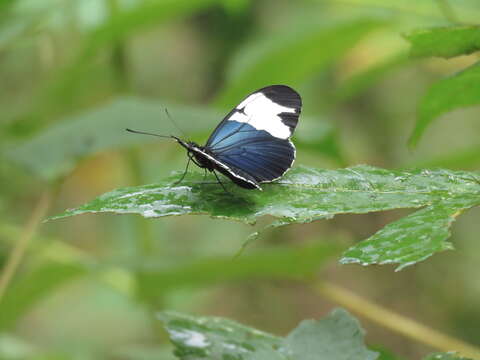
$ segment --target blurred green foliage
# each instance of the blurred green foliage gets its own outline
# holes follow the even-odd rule
[[[378,353],[368,350],[363,343],[364,332],[356,320],[345,311],[337,309],[319,321],[304,321],[285,338],[276,337],[221,318],[194,318],[179,314],[166,312],[161,314],[160,318],[165,325],[173,343],[177,346],[176,355],[182,359],[217,359],[224,358],[251,359],[295,359],[302,360],[315,359],[324,360],[333,358],[341,360],[353,359],[372,360],[378,358]]]
[[[284,338],[274,336],[255,329],[249,328],[229,320],[216,317],[196,317],[170,312],[163,312],[158,316],[164,324],[176,349],[175,354],[179,359],[208,359],[233,358],[241,360],[271,359],[276,360],[286,360],[290,359],[303,360],[328,360],[332,359],[345,360],[351,359],[366,360],[395,360],[394,356],[382,350],[378,352],[369,350],[364,343],[364,331],[356,319],[343,309],[334,309],[331,313],[319,320],[306,320],[302,322]],[[470,360],[459,356],[453,353],[436,353],[428,356],[423,360]]]
[[[414,57],[428,57],[435,56],[447,58],[470,54],[480,50],[480,39],[479,41],[480,29],[476,26],[456,26],[454,27],[437,28],[417,30],[405,35],[405,37],[411,44],[410,55]]]
[[[51,208],[42,218],[79,206],[112,189],[158,183],[185,166],[185,153],[171,142],[125,133],[125,127],[167,134],[180,132],[165,115],[166,106],[175,122],[192,140],[202,143],[228,110],[253,89],[273,83],[290,83],[302,94],[304,109],[294,140],[298,148],[296,164],[322,170],[362,164],[387,168],[436,167],[477,170],[480,156],[478,109],[478,23],[480,6],[477,0],[304,0],[298,1],[264,0],[2,0],[0,6],[0,268],[3,275],[11,253],[29,233],[29,221],[46,193]],[[419,250],[420,258],[445,248],[451,222],[463,209],[476,205],[473,192],[465,202],[446,205],[462,186],[478,187],[472,173],[437,170],[453,188],[446,193],[428,188],[430,198],[414,207],[428,206],[410,215],[402,210],[371,214],[339,216],[332,220],[270,228],[271,216],[257,218],[261,236],[238,257],[233,258],[253,231],[249,225],[223,220],[189,216],[149,219],[133,216],[84,216],[38,224],[0,303],[0,358],[12,360],[174,359],[169,337],[157,319],[158,312],[166,309],[227,317],[276,334],[287,334],[304,318],[320,318],[332,309],[332,300],[312,293],[310,281],[331,281],[350,288],[373,300],[452,336],[480,347],[480,293],[477,274],[480,257],[476,208],[457,219],[452,239],[457,252],[443,252],[398,274],[387,267],[342,266],[335,261],[341,251],[384,249],[385,239],[396,241],[406,233],[417,240],[428,232],[431,242],[403,243],[405,250]],[[369,349],[385,348],[380,358],[419,359],[436,350],[362,320]],[[377,169],[392,178],[388,186],[402,186],[397,173],[418,175],[410,186],[424,186],[420,170],[392,171]],[[343,178],[337,176],[330,189],[296,210],[303,215],[330,196]],[[362,204],[384,209],[404,207],[374,198]],[[391,262],[391,258],[374,259],[348,252],[344,255],[366,263]],[[275,215],[283,201],[278,197],[277,209],[267,207],[273,192],[265,195],[265,214]],[[212,202],[227,201],[217,188],[209,194]],[[404,265],[412,260],[398,252],[396,261]],[[354,196],[340,204],[355,210]],[[377,186],[374,176],[357,186]],[[269,359],[279,354],[260,353],[255,359]],[[230,204],[238,213],[246,210],[240,203]],[[446,353],[427,358],[457,358]],[[425,254],[419,245],[433,245]],[[331,175],[349,170],[324,170]]]
[[[480,63],[478,63],[451,77],[442,80],[436,83],[431,87],[422,100],[419,106],[418,120],[410,141],[411,144],[415,145],[429,124],[438,117],[443,114],[459,108],[462,108],[479,104],[478,94],[480,89],[478,80],[480,76]]]

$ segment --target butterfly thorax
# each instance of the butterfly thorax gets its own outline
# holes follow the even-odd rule
[[[188,142],[189,148],[189,153],[192,154],[196,164],[201,168],[205,168],[211,171],[214,169],[214,164],[213,166],[212,160],[209,159],[207,155],[210,155],[208,151],[208,149],[193,142]]]
[[[198,145],[197,143],[190,141],[184,141],[176,137],[173,138],[186,149],[190,157],[199,167],[208,169],[210,171],[214,170],[214,165],[212,161],[209,157],[211,157],[209,151],[206,147]]]

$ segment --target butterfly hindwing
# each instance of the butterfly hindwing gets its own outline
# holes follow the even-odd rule
[[[282,85],[274,85],[259,90],[246,97],[236,108],[232,110],[218,126],[209,138],[205,147],[214,157],[218,161],[226,165],[236,176],[235,171],[247,174],[257,182],[267,182],[276,179],[284,174],[291,166],[295,157],[295,148],[289,139],[296,127],[301,109],[301,100],[299,94],[289,87]]]
[[[251,139],[242,140],[225,150],[217,151],[213,152],[215,158],[231,167],[239,168],[251,175],[258,182],[266,182],[271,181],[283,175],[287,169],[291,167],[295,157],[295,148],[289,140],[278,139],[274,139],[263,131],[259,131],[259,133]]]

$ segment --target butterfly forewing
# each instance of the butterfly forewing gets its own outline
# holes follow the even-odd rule
[[[230,135],[239,131],[246,133],[258,130],[265,130],[271,135],[277,138],[286,139],[292,135],[298,121],[302,105],[300,96],[296,91],[289,87],[284,85],[273,85],[261,89],[249,95],[228,114],[213,132],[207,142],[206,146],[213,148],[221,141],[227,140]]]
[[[259,90],[246,97],[236,108],[232,110],[218,126],[207,141],[206,148],[217,160],[232,168],[232,172],[240,170],[248,174],[258,182],[266,182],[271,181],[283,175],[291,166],[295,157],[295,148],[289,139],[293,133],[297,124],[301,109],[301,98],[294,90],[287,86],[281,85],[274,85]]]

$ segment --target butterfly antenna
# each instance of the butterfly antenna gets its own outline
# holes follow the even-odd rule
[[[188,137],[186,135],[178,125],[173,119],[170,114],[167,108],[165,108],[165,112],[167,116],[176,129],[181,133],[184,138]]]
[[[168,136],[157,134],[146,132],[134,130],[127,128],[125,130],[132,133],[147,135],[159,137],[164,138],[170,138],[174,139],[174,137],[172,136]]]

